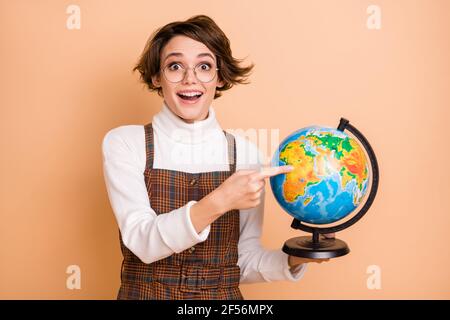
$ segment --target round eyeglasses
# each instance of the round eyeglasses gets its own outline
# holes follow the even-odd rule
[[[182,65],[178,63],[172,63],[163,68],[163,73],[165,78],[172,83],[176,83],[182,81],[186,75],[186,71],[193,68],[186,68]],[[200,63],[194,67],[194,73],[196,77],[199,81],[204,83],[211,82],[215,77],[217,73],[218,68],[213,65],[209,63]]]

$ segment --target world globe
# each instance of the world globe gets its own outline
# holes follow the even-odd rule
[[[329,224],[344,218],[355,210],[361,202],[367,192],[369,183],[369,170],[368,163],[364,150],[358,141],[342,131],[332,128],[317,126],[311,126],[295,131],[282,141],[272,160],[272,166],[292,165],[294,169],[288,173],[272,176],[270,180],[271,189],[277,201],[286,212],[300,221],[312,224]]]

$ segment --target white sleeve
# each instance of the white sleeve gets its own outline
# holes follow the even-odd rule
[[[125,246],[129,249],[143,262],[148,264],[187,249],[207,239],[210,229],[210,224],[198,235],[190,219],[190,207],[197,201],[191,201],[179,208],[164,214],[157,214],[151,207],[143,173],[138,164],[136,156],[116,128],[109,131],[105,136],[102,143],[103,161],[103,172],[108,196]]]
[[[281,280],[296,281],[300,280],[306,270],[307,264],[303,264],[292,269],[289,267],[288,260],[289,255],[285,253],[280,249],[268,250],[262,247],[260,239],[262,231],[264,210],[265,190],[263,190],[260,205],[254,208],[244,210],[240,210],[240,235],[238,247],[239,255],[238,264],[241,269],[241,283],[268,282]],[[245,166],[257,170],[266,164],[263,160],[263,155],[254,144],[248,144],[244,149],[240,149],[244,155],[249,155],[251,156],[242,162],[253,163]]]
[[[288,259],[289,255],[285,253],[280,249],[268,250],[262,247],[260,240],[263,221],[264,204],[265,192],[263,192],[261,204],[255,208],[244,210],[240,210],[240,236],[238,248],[239,254],[238,264],[241,269],[240,283],[268,282],[282,280],[297,281],[301,279],[306,269],[307,264],[303,264],[295,268],[291,269],[288,264]]]

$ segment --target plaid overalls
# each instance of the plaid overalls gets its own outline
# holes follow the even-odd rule
[[[244,299],[239,289],[240,269],[237,264],[238,258],[239,223],[239,210],[232,210],[227,212],[211,224],[211,229],[207,239],[184,251],[154,262],[150,264],[145,264],[124,245],[119,230],[119,236],[123,258],[121,276],[121,285],[117,299]],[[145,125],[146,164],[144,175],[150,201],[152,207],[158,215],[166,213],[183,206],[191,200],[199,200],[211,192],[235,172],[236,165],[235,161],[236,149],[234,136],[224,131],[228,144],[230,171],[221,171],[198,173],[194,174],[185,172],[162,169],[153,169],[154,149],[152,123]]]

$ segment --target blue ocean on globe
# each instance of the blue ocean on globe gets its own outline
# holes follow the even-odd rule
[[[367,192],[369,181],[369,171],[367,158],[359,142],[345,133],[334,128],[311,126],[296,131],[283,140],[272,159],[272,166],[292,165],[295,169],[286,174],[281,174],[270,178],[270,185],[276,199],[282,208],[290,215],[301,221],[312,224],[329,224],[344,218],[355,210],[363,199]]]

